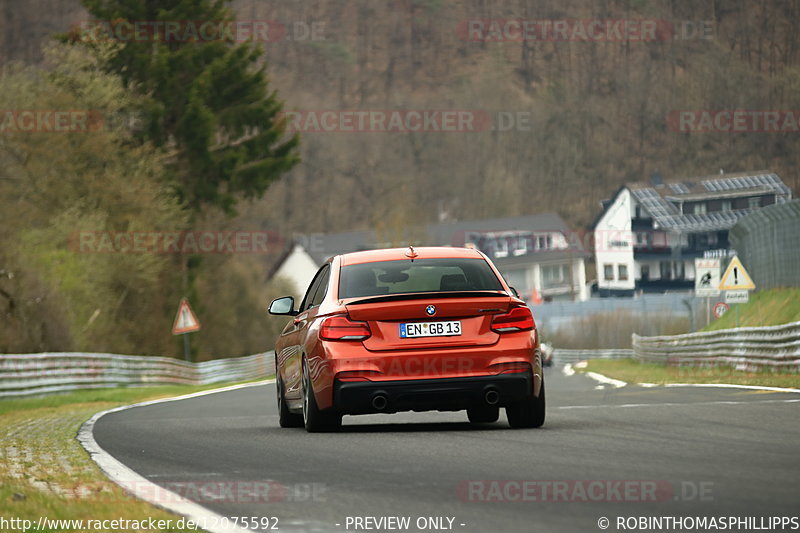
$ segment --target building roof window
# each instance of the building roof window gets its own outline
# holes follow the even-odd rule
[[[536,239],[536,246],[537,250],[547,250],[551,249],[553,244],[551,235],[538,235]]]
[[[520,256],[526,254],[528,251],[528,242],[526,238],[522,236],[520,236],[515,239],[513,253],[514,256]]]

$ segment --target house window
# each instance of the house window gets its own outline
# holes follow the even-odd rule
[[[646,232],[636,232],[636,246],[642,246],[653,247],[654,241],[654,234],[651,230]]]
[[[628,280],[628,269],[627,265],[623,264],[619,264],[618,267],[618,279],[622,281],[624,281]]]
[[[552,236],[548,235],[539,235],[536,240],[537,246],[537,250],[547,250],[552,248]]]
[[[660,264],[660,276],[662,280],[671,280],[672,278],[671,262],[667,261],[661,261]]]
[[[494,257],[508,257],[508,241],[504,238],[499,238],[494,241]]]
[[[543,265],[541,270],[542,274],[542,283],[543,287],[549,287],[561,285],[565,283],[567,276],[567,265]]]
[[[649,281],[650,273],[650,269],[649,265],[641,265],[640,270],[641,274],[640,276],[642,281]]]
[[[709,246],[709,238],[707,233],[700,233],[692,236],[694,241],[695,248],[701,250],[707,249]]]
[[[759,197],[750,197],[752,198],[748,198],[748,207],[751,209],[759,208],[761,205],[761,198]]]
[[[698,215],[705,215],[707,212],[707,208],[705,203],[698,203],[693,205],[693,214]]]
[[[605,264],[604,267],[604,279],[606,280],[613,281],[614,279],[614,269],[613,265],[609,264]]]
[[[674,262],[673,265],[673,269],[675,273],[675,279],[682,280],[686,277],[685,276],[684,263],[679,261],[680,262]]]
[[[524,237],[519,237],[515,240],[515,244],[513,252],[514,256],[518,256],[526,254],[528,250],[528,240]]]
[[[722,200],[721,203],[721,211],[726,212],[727,212],[732,210],[732,202],[729,200]]]

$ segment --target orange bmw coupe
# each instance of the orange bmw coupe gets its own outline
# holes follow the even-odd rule
[[[269,313],[292,317],[276,341],[276,384],[280,426],[285,427],[305,427],[308,432],[337,430],[344,415],[436,410],[443,411],[465,410],[472,423],[497,422],[500,408],[505,408],[509,425],[514,428],[540,427],[545,421],[545,391],[539,342],[532,313],[485,255],[476,249],[443,247],[408,248],[356,252],[332,257],[318,270],[297,309],[293,297],[276,298],[269,306]]]

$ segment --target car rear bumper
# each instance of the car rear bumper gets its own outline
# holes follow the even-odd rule
[[[487,401],[487,393],[496,393],[497,402],[493,404],[501,407],[529,396],[533,390],[531,372],[521,372],[488,376],[411,380],[334,382],[333,401],[334,408],[344,414],[392,413],[400,411],[457,410],[489,405]],[[385,399],[385,408],[376,407],[374,401],[379,397]]]

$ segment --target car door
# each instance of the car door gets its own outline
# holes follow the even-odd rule
[[[279,363],[281,367],[285,393],[287,399],[299,399],[301,395],[302,358],[307,340],[308,327],[316,316],[317,309],[327,289],[330,270],[330,264],[325,263],[316,273],[299,307],[299,312],[281,335],[281,344],[283,348],[279,356]]]

